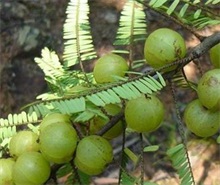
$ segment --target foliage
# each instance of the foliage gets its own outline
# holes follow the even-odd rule
[[[71,115],[73,123],[83,123],[87,122],[92,118],[97,115],[105,117],[106,115],[101,108],[108,104],[122,104],[126,101],[139,97],[143,94],[148,95],[158,93],[166,86],[170,79],[169,74],[163,73],[162,69],[155,71],[153,70],[147,73],[141,73],[132,71],[128,71],[125,78],[118,78],[119,80],[115,82],[101,85],[95,83],[92,72],[85,72],[84,67],[84,62],[96,58],[96,56],[90,31],[89,15],[89,6],[87,0],[70,0],[66,11],[67,17],[63,26],[64,51],[63,56],[64,62],[62,63],[55,52],[51,51],[47,48],[42,49],[42,54],[41,58],[35,58],[35,61],[45,74],[45,79],[48,83],[50,91],[37,97],[38,101],[29,104],[24,107],[22,112],[18,114],[9,114],[7,118],[0,118],[0,156],[7,154],[8,146],[11,136],[15,134],[21,127],[30,129],[37,133],[39,124],[46,115],[52,112],[59,112],[63,114]],[[210,0],[203,3],[199,1],[179,0],[172,1],[164,0],[152,0],[148,1],[138,0],[129,0],[124,6],[121,15],[117,35],[114,44],[123,48],[114,50],[114,52],[119,53],[129,54],[128,59],[133,68],[139,67],[143,65],[143,60],[137,60],[133,55],[133,50],[136,44],[145,40],[147,33],[146,15],[145,13],[146,9],[150,9],[175,22],[198,36],[194,29],[200,29],[212,25],[220,23],[220,16],[213,13],[210,8],[220,2],[219,0]],[[194,181],[188,156],[184,135],[180,133],[182,139],[182,143],[168,150],[167,154],[178,174],[183,185],[194,184]],[[125,147],[123,141],[122,151],[122,155],[126,156],[121,162],[119,184],[143,184],[143,175],[140,178],[131,176],[126,170],[124,165],[130,158],[136,165],[141,158]],[[88,184],[90,180],[89,176],[76,169],[72,163],[68,163],[59,168],[56,172],[58,177],[68,175],[67,184]],[[181,66],[176,73],[175,71],[171,76],[174,83],[178,86],[195,89],[195,85],[187,79]],[[159,144],[146,147],[143,147],[141,153],[148,152],[157,152],[159,148]],[[78,85],[85,87],[80,90],[73,89]],[[146,182],[144,184],[155,184],[150,182]],[[79,66],[80,70],[74,69]],[[123,138],[125,141],[125,132]]]

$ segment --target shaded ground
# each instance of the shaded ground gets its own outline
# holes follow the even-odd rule
[[[62,28],[65,18],[65,9],[69,0],[2,0],[0,8],[0,28],[1,32],[0,39],[1,50],[0,63],[0,117],[6,117],[8,113],[14,112],[19,112],[20,107],[35,100],[36,96],[46,91],[47,87],[44,81],[42,72],[34,62],[34,57],[39,57],[42,48],[46,46],[51,49],[57,52],[60,57],[62,56],[63,45],[62,34]],[[91,9],[90,18],[95,47],[99,56],[113,49],[112,43],[115,37],[118,26],[118,20],[121,8],[123,7],[124,1],[110,0],[94,0],[89,2]],[[220,180],[220,160],[219,151],[216,144],[209,142],[204,143],[199,140],[193,140],[189,145],[192,163],[198,184],[211,185],[216,185]],[[162,152],[156,155],[149,154],[145,156],[146,178],[151,179],[161,185],[173,185],[178,184],[177,178],[169,164],[163,162],[164,155]],[[152,144],[172,142],[176,136],[176,132],[167,132],[167,128],[171,128],[168,124],[174,124],[176,119],[173,101],[168,87],[160,95],[164,102],[167,108],[167,125],[152,136],[146,136]],[[148,31],[167,26],[179,31],[186,39],[188,47],[193,47],[199,42],[187,32],[180,27],[152,13],[148,13],[149,22]],[[177,92],[180,103],[180,107],[182,110],[188,102],[195,97],[195,93],[190,90],[179,89]],[[112,169],[110,174],[107,172],[107,179],[98,178],[94,180],[96,184],[114,184],[118,175],[116,170]],[[199,73],[192,63],[187,71],[188,77],[195,81],[199,80],[195,74]],[[220,27],[215,27],[211,29],[205,29],[202,33],[208,35],[215,31],[220,31]],[[137,152],[140,147],[137,141],[131,144],[131,149]],[[135,52],[137,56],[142,55],[142,48]],[[211,66],[208,63],[203,66],[204,71]],[[134,173],[137,175],[141,172],[138,168]],[[118,143],[118,138],[115,143],[117,149]],[[202,60],[208,60],[207,56]],[[134,140],[129,138],[129,141]]]

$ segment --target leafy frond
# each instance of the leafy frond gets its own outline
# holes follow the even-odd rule
[[[123,99],[128,100],[133,99],[138,97],[142,94],[146,94],[149,95],[162,89],[166,85],[165,81],[160,73],[156,72],[155,76],[151,76],[147,74],[141,75],[127,81],[121,81],[111,84],[104,85],[97,89],[92,88],[81,93],[68,97],[62,97],[62,98],[43,101],[36,102],[26,106],[29,107],[28,113],[22,112],[21,114],[9,115],[7,119],[0,119],[1,127],[5,127],[10,126],[21,124],[27,124],[30,122],[37,122],[38,118],[43,117],[48,114],[52,112],[59,112],[65,114],[70,114],[79,113],[85,111],[87,107],[88,102],[90,102],[96,106],[101,107],[111,103],[113,104],[120,103]],[[92,111],[89,112],[92,113]]]
[[[129,0],[124,6],[123,10],[122,10],[120,19],[119,28],[117,32],[116,40],[115,40],[114,44],[117,45],[128,45],[132,44],[137,41],[146,39],[146,28],[145,13],[144,13],[142,4],[139,3],[133,0]]]
[[[91,59],[96,57],[96,55],[93,44],[92,43],[92,37],[91,37],[89,20],[88,16],[89,12],[88,0],[70,0],[66,11],[67,17],[64,24],[63,29],[63,39],[65,40],[64,45],[64,51],[63,58],[67,67],[72,66],[85,60]]]
[[[51,51],[49,51],[49,49],[45,47],[41,52],[42,57],[40,58],[37,57],[34,59],[35,61],[42,70],[44,72],[45,76],[50,78],[54,80],[57,78],[62,76],[63,74],[64,76],[64,70],[62,64],[60,62],[58,57],[55,52]]]
[[[162,12],[170,16],[171,14],[174,18],[175,17],[181,21],[183,23],[198,29],[204,28],[205,26],[219,24],[220,22],[220,16],[214,13],[207,8],[208,5],[215,5],[219,3],[220,3],[220,1],[218,0],[211,0],[204,2],[197,0],[190,1],[186,0],[175,0],[171,2],[167,0],[152,0],[149,2],[149,6]]]
[[[189,81],[185,75],[184,71],[180,71],[178,72],[173,76],[172,81],[178,86],[184,88],[191,88],[195,90],[196,90],[196,86],[197,86],[196,84],[190,81]]]
[[[181,179],[181,185],[194,185],[194,181],[191,169],[188,158],[186,149],[185,148],[183,144],[180,144],[174,147],[169,149],[167,152],[168,157],[169,157],[172,162],[173,167],[176,169],[180,179]]]
[[[9,114],[7,118],[6,119],[0,118],[0,154],[0,158],[2,154],[1,150],[6,146],[7,146],[10,140],[10,139],[13,135],[17,133],[17,126],[24,124],[28,125],[28,128],[29,126],[31,130],[34,130],[33,126],[29,123],[33,123],[37,122],[38,118],[35,112],[30,113],[32,114],[27,114],[27,113],[23,111],[19,114]]]
[[[33,123],[38,121],[38,117],[36,113],[37,112],[31,112],[27,113],[24,111],[23,111],[19,114],[9,114],[7,118],[3,119],[4,118],[0,118],[0,128],[6,127],[15,126],[23,124]]]

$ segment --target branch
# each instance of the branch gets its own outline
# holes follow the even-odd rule
[[[103,135],[110,129],[120,120],[123,118],[124,114],[125,113],[121,112],[119,113],[111,118],[111,119],[101,130],[96,133],[98,135],[102,136]]]
[[[210,36],[205,38],[200,44],[193,48],[192,52],[190,53],[197,58],[198,58],[203,55],[203,54],[209,50],[214,46],[219,43],[220,43],[220,32],[218,32]]]
[[[169,79],[171,78],[186,65],[193,60],[194,60],[200,57],[205,53],[209,51],[212,47],[219,43],[220,43],[220,32],[218,32],[214,34],[205,38],[200,44],[194,47],[188,55],[188,56],[182,59],[176,61],[170,64],[164,66],[158,69],[157,71],[161,71],[166,68],[177,65],[179,66],[175,70],[168,72],[163,75],[164,79],[170,80]]]

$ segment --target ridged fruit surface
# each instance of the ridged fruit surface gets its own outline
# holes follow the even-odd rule
[[[201,78],[198,83],[197,91],[198,97],[198,98],[202,104],[204,106],[209,109],[212,109],[213,111],[218,110],[220,110],[220,69],[214,69],[206,72]]]
[[[83,138],[79,143],[77,147],[75,160],[74,161],[76,166],[83,172],[89,175],[97,175],[103,172],[107,164],[108,164],[112,161],[113,157],[113,151],[112,147],[108,141],[102,137],[100,136],[94,135],[90,135],[90,136]]]
[[[143,96],[140,97],[129,101],[128,101],[125,108],[125,118],[128,128],[130,128],[138,132],[151,132],[156,130],[160,125],[163,120],[164,116],[164,107],[161,101],[155,96],[151,96],[147,98]]]
[[[125,59],[118,55],[111,53],[109,54],[107,54],[98,59],[95,64],[93,73],[94,75],[95,81],[98,83],[105,83],[117,81],[117,77],[116,79],[115,76],[123,77],[125,76],[125,72],[128,70],[128,65]]]
[[[219,123],[220,118],[220,115],[218,111],[214,112],[211,111],[202,106],[202,105],[198,99],[196,99],[189,103],[185,109],[184,114],[184,120],[188,129],[196,135],[202,137],[209,137],[217,133],[220,127],[220,121]]]
[[[151,66],[156,69],[173,62],[184,57],[186,53],[186,47],[185,42],[182,36],[177,32],[173,30],[166,28],[161,28],[152,32],[147,38],[145,42],[144,51],[145,58],[147,63]],[[165,70],[167,71],[171,70],[175,68],[175,65],[174,67],[170,67]]]

